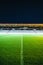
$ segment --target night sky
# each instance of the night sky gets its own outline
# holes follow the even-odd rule
[[[9,0],[5,1],[0,1],[0,23],[43,23],[43,1],[39,0],[40,1],[36,0],[28,0],[30,1],[25,0],[21,1],[23,0],[18,0],[12,1],[14,0],[10,1],[11,0],[7,1]]]

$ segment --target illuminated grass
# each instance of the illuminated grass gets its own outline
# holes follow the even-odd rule
[[[23,65],[43,65],[43,36],[39,35],[37,37],[36,35],[30,35],[28,34],[28,35],[14,35],[14,34],[12,35],[11,33],[10,35],[7,34],[6,35],[2,35],[0,34],[0,65],[21,65],[22,63],[23,62]],[[23,52],[21,52],[21,44],[23,44]],[[23,53],[23,56],[21,56],[21,53]],[[23,37],[20,36],[23,36]],[[23,57],[23,59],[22,58]],[[23,39],[22,38],[23,38]],[[22,60],[23,60],[23,61]],[[22,62],[21,62],[22,61]]]
[[[0,35],[0,65],[20,65],[20,49],[21,37],[20,36],[12,35]]]
[[[24,65],[43,65],[43,36],[39,36],[41,35],[37,36],[25,35],[23,38],[24,48],[23,52],[24,50]]]

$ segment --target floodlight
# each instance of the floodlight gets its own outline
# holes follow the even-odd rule
[[[21,35],[26,35],[24,34],[29,35],[43,35],[43,31],[38,30],[40,31],[36,30],[35,31],[33,30],[10,30],[12,31],[6,30],[0,30],[0,34],[7,35],[5,34],[10,35],[10,34]]]

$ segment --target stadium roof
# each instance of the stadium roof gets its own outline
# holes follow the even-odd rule
[[[0,26],[5,27],[17,27],[19,26],[22,27],[20,26],[25,27],[43,27],[43,24],[10,24],[6,23],[8,24],[0,24]]]

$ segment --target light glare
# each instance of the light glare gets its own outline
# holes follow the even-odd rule
[[[43,31],[39,31],[35,30],[37,31],[31,30],[13,30],[15,31],[11,30],[12,31],[7,30],[3,30],[1,31],[0,29],[0,36],[1,34],[6,35],[7,34],[8,35],[12,34],[19,35],[23,35],[21,34],[25,35],[23,34],[30,35],[43,35]]]

